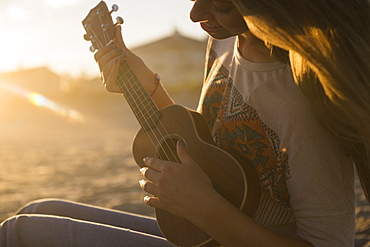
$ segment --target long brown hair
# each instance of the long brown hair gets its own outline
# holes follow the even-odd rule
[[[310,103],[313,111],[322,124],[342,142],[344,152],[353,158],[363,188],[368,201],[370,197],[370,61],[370,29],[369,0],[233,0],[243,15],[251,31],[259,38],[289,51],[291,65],[295,80]]]

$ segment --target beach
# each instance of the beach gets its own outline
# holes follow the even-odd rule
[[[60,99],[61,104],[67,109],[73,109],[82,115],[81,119],[72,121],[64,116],[56,114],[49,109],[33,105],[25,100],[14,97],[0,98],[0,165],[1,169],[0,178],[0,217],[1,221],[14,214],[17,209],[29,201],[45,198],[58,198],[141,214],[154,216],[154,210],[143,203],[144,192],[140,189],[138,181],[142,178],[131,154],[131,143],[139,127],[123,97],[106,93],[95,97],[90,97],[81,95],[73,96],[68,100]],[[356,211],[357,216],[356,227],[358,242],[358,246],[370,246],[370,208],[364,196],[358,181],[356,187],[357,204]],[[175,101],[190,108],[196,108],[198,95],[190,93],[186,94],[178,94],[174,95]]]
[[[105,92],[94,97],[90,97],[82,95],[68,99],[60,99],[58,104],[69,110],[73,109],[83,116],[83,122],[73,121],[44,107],[33,105],[26,100],[13,97],[6,99],[0,99],[0,165],[1,169],[0,178],[0,220],[2,221],[13,214],[18,208],[31,200],[52,197],[75,201],[147,215],[154,216],[154,210],[143,203],[144,193],[139,186],[139,181],[142,177],[137,166],[132,157],[131,150],[132,141],[139,128],[138,124],[123,96],[110,94]],[[186,101],[190,101],[186,107],[196,108],[198,95],[179,95],[176,101],[182,104]]]

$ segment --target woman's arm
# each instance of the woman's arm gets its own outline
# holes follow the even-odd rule
[[[159,109],[163,108],[174,103],[159,80],[159,85],[156,85],[157,81],[155,75],[145,64],[142,60],[128,49],[124,43],[121,33],[121,28],[119,25],[116,29],[115,42],[107,46],[102,48],[96,53],[94,57],[98,64],[100,69],[101,77],[106,88],[110,92],[121,93],[121,91],[116,83],[120,64],[125,59],[143,86],[156,104]]]

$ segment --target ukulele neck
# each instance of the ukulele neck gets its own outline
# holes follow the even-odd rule
[[[161,116],[161,114],[159,110],[134,73],[127,63],[126,61],[122,61],[120,66],[117,83],[122,91],[127,101],[139,123],[144,130],[147,131],[155,128]]]

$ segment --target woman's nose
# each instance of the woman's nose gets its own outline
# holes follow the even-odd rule
[[[211,2],[208,0],[195,0],[192,8],[190,12],[190,19],[194,22],[201,22],[208,21],[211,17],[212,16],[210,10],[211,6]]]

